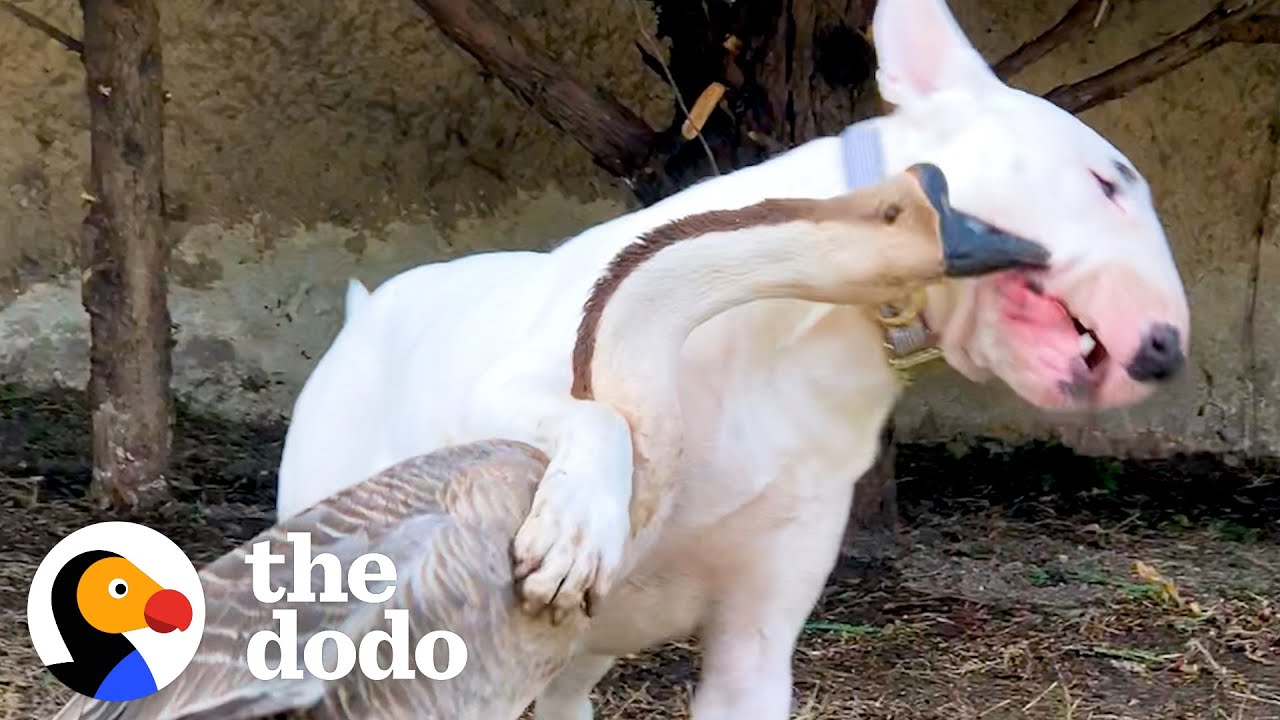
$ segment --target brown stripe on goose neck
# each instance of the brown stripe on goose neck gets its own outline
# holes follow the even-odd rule
[[[640,266],[663,250],[677,243],[711,233],[739,231],[750,227],[778,225],[797,220],[810,220],[822,215],[823,201],[810,199],[788,199],[767,200],[735,210],[718,210],[687,216],[649,230],[617,254],[594,285],[584,307],[583,316],[578,329],[572,359],[573,378],[571,392],[575,399],[593,400],[592,366],[599,323],[604,309],[622,282]]]

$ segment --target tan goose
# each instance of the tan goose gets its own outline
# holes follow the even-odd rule
[[[78,698],[62,708],[57,719],[234,720],[282,715],[330,719],[514,720],[572,656],[589,620],[579,613],[556,625],[519,609],[514,589],[509,547],[530,506],[548,458],[532,446],[510,441],[492,440],[447,448],[400,463],[264,532],[201,569],[207,612],[203,638],[195,659],[175,681],[152,696],[128,703],[107,703]],[[678,451],[678,439],[654,430],[665,418],[651,402],[635,408],[635,378],[612,378],[605,358],[627,322],[667,315],[652,309],[671,289],[672,261],[701,262],[710,277],[696,307],[684,306],[671,316],[680,327],[665,338],[678,346],[700,318],[761,297],[797,297],[826,302],[883,303],[942,276],[974,275],[1019,265],[1043,266],[1049,258],[1041,246],[1004,234],[949,207],[943,174],[923,164],[868,188],[827,200],[769,200],[740,210],[703,213],[659,227],[619,253],[590,293],[573,357],[574,395],[612,403],[631,418],[638,457],[636,506],[656,502],[645,488]],[[246,661],[249,638],[259,630],[279,628],[272,609],[296,608],[300,665],[305,641],[320,630],[338,629],[356,641],[373,630],[389,630],[382,613],[387,608],[409,609],[409,647],[431,629],[453,630],[468,643],[465,671],[451,679],[368,680],[357,667],[342,679],[259,680],[250,673]],[[286,532],[311,532],[311,554],[336,554],[345,570],[359,556],[373,551],[388,556],[397,567],[397,590],[385,604],[257,602],[245,558],[256,542],[269,541],[272,554],[291,555]],[[293,558],[272,567],[272,587],[289,589]],[[712,243],[687,256],[671,250],[697,247],[704,238]],[[313,576],[313,591],[323,587],[318,570]]]

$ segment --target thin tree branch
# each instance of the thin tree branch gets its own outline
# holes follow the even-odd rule
[[[1093,24],[1105,0],[1077,0],[1058,22],[1036,37],[1024,43],[995,64],[992,69],[1002,80],[1006,80],[1042,58],[1058,47],[1081,37]]]
[[[1224,34],[1228,42],[1247,44],[1257,44],[1280,43],[1280,15],[1259,15],[1250,18],[1228,29]]]
[[[668,64],[659,57],[659,45],[657,40],[651,36],[645,27],[640,7],[637,0],[631,0],[638,28],[642,38],[653,46],[653,50],[648,53],[661,68],[664,76],[667,81],[684,116],[692,120],[690,110],[682,96],[679,88]],[[702,131],[701,124],[696,129],[696,135],[702,146],[714,175],[720,175],[721,173],[712,151]]]
[[[79,55],[83,55],[83,43],[69,34],[61,30],[39,17],[7,0],[0,0],[0,10],[4,10],[31,28],[43,33],[60,44],[68,50]]]
[[[413,0],[435,21],[442,32],[527,103],[546,120],[567,133],[592,155],[597,164],[635,187],[640,176],[646,171],[654,149],[656,133],[645,121],[601,88],[591,86],[577,77],[576,73],[558,62],[524,32],[515,20],[489,0]]]
[[[1230,33],[1256,13],[1273,4],[1276,0],[1262,0],[1258,2],[1237,2],[1230,6],[1222,3],[1189,28],[1151,49],[1107,70],[1077,82],[1059,86],[1046,93],[1044,97],[1072,113],[1079,113],[1106,102],[1116,99],[1197,59],[1223,44],[1233,41]]]

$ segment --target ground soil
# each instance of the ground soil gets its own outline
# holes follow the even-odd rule
[[[1007,449],[980,443],[903,447],[898,455],[903,523],[899,561],[873,579],[835,576],[804,633],[796,657],[797,718],[935,719],[1067,718],[1263,720],[1280,718],[1280,480],[1274,463],[1241,464],[1203,456],[1137,464],[1082,458],[1054,445]],[[24,622],[27,584],[39,560],[58,539],[84,524],[109,517],[86,497],[89,442],[82,395],[71,393],[32,393],[0,386],[0,718],[37,718],[66,698],[33,654]],[[182,411],[176,440],[176,501],[141,520],[171,536],[198,564],[218,556],[270,524],[274,473],[282,438],[281,426],[230,425]],[[598,688],[601,718],[683,718],[698,667],[693,645],[680,643],[624,660]]]

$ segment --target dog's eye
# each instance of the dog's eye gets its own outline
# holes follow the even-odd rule
[[[1124,181],[1131,184],[1137,182],[1138,176],[1137,171],[1125,163],[1118,161],[1113,161],[1113,164],[1116,170]]]
[[[1118,186],[1113,182],[1103,177],[1096,172],[1090,171],[1097,182],[1108,200],[1114,200],[1118,192]]]

